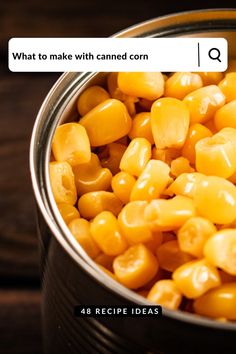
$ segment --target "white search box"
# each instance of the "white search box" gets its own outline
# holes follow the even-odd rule
[[[11,38],[8,44],[8,61],[9,69],[14,72],[60,72],[69,71],[80,72],[87,71],[92,72],[100,71],[104,72],[121,71],[129,71],[153,72],[157,71],[168,72],[176,71],[179,72],[190,71],[217,72],[226,71],[228,63],[228,45],[226,39],[222,38]]]

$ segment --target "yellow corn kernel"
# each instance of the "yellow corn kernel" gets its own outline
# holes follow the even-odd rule
[[[209,176],[211,177],[206,177],[199,181],[196,186],[196,190],[194,194],[194,203],[199,215],[204,217],[208,219],[214,223],[221,224],[225,224],[233,222],[236,217],[236,187],[230,182],[221,177]]]
[[[236,99],[226,104],[217,111],[214,117],[214,122],[217,129],[218,130],[220,130],[226,127],[236,128]]]
[[[120,162],[120,169],[130,174],[135,176],[139,176],[141,174],[147,163],[151,157],[151,145],[149,141],[147,139],[143,138],[136,138],[131,141],[123,155]]]
[[[79,165],[74,167],[73,171],[75,176],[75,181],[77,189],[78,195],[81,195],[85,193],[102,190],[106,190],[110,187],[112,176],[112,174],[108,168],[102,168],[98,156],[92,152],[90,161],[88,163]]]
[[[187,106],[190,113],[190,118],[191,124],[198,123],[204,123],[211,119],[214,115],[217,110],[224,105],[225,101],[225,97],[223,93],[218,86],[214,85],[209,85],[211,86],[206,86],[194,91],[186,96],[183,101]]]
[[[118,74],[117,72],[113,72],[108,75],[107,82],[108,89],[109,93],[113,99],[114,98],[123,101],[127,98],[127,95],[126,95],[122,92],[118,86]]]
[[[88,113],[88,112],[99,104],[106,100],[110,98],[110,96],[106,90],[100,86],[95,85],[97,86],[92,86],[86,89],[81,94],[78,99],[77,104],[77,108],[80,115],[83,116]]]
[[[202,87],[203,85],[201,77],[197,74],[189,72],[176,72],[167,79],[165,83],[165,91],[164,96],[177,98],[178,99],[182,100],[185,96],[193,91]]]
[[[157,249],[160,247],[163,241],[163,233],[161,232],[153,232],[152,235],[152,240],[145,242],[145,246],[154,254],[156,254]]]
[[[177,196],[169,200],[160,199],[152,200],[146,207],[144,211],[144,216],[145,220],[149,222],[152,229],[158,231],[170,231],[175,230],[182,226],[189,218],[196,215],[196,211],[192,199],[184,196]]]
[[[152,132],[156,147],[160,149],[169,148],[181,148],[184,144],[187,134],[189,126],[189,113],[187,108],[183,102],[177,99],[173,98],[161,98],[153,103],[151,110],[151,122]]]
[[[111,272],[113,272],[113,262],[115,257],[114,256],[110,256],[106,254],[102,253],[101,253],[94,259],[96,263],[104,268],[105,268]]]
[[[64,203],[60,203],[57,205],[60,213],[62,217],[66,224],[69,224],[72,220],[80,217],[80,215],[78,211],[73,205]]]
[[[177,158],[181,155],[181,150],[179,149],[171,148],[161,149],[154,147],[153,146],[152,153],[152,159],[160,160],[170,165],[172,161],[173,160]]]
[[[163,75],[158,72],[119,72],[118,77],[118,86],[122,92],[130,96],[139,97],[144,98],[148,100],[154,100],[158,98],[163,95],[164,89],[164,82]]]
[[[131,247],[123,254],[115,258],[113,264],[114,272],[119,282],[131,289],[136,289],[141,287],[148,283],[156,274],[158,270],[158,264],[155,256],[142,244],[138,244]]]
[[[104,168],[108,168],[112,173],[113,175],[117,174],[120,170],[119,166],[120,164],[121,159],[124,153],[127,148],[127,146],[119,143],[112,143],[108,145],[107,144],[109,156],[102,159],[101,162],[101,163]]]
[[[191,164],[195,164],[195,146],[198,141],[204,138],[213,136],[211,130],[207,128],[204,125],[197,123],[190,126],[185,143],[182,149],[182,156],[186,158],[190,161]]]
[[[236,72],[230,72],[232,73],[227,73],[224,79],[219,83],[219,87],[222,91],[226,98],[226,102],[229,102],[236,99]]]
[[[114,193],[124,204],[128,203],[130,199],[130,194],[134,185],[135,185],[136,180],[133,176],[126,172],[123,171],[118,173],[112,178],[111,186]]]
[[[236,275],[236,229],[225,229],[220,231],[219,231],[209,238],[204,247],[204,254],[207,260],[212,264],[222,269],[226,272],[232,275]]]
[[[56,203],[65,203],[69,204],[74,205],[77,199],[77,193],[75,184],[74,175],[71,167],[68,162],[50,162],[49,167],[50,179],[53,195],[55,199]]]
[[[186,263],[191,261],[193,258],[188,254],[183,252],[179,247],[177,239],[172,241],[166,242],[161,245],[157,250],[157,256],[158,262],[160,267],[165,270],[171,272],[175,271],[177,268]]]
[[[222,80],[224,76],[223,73],[219,72],[198,72],[203,82],[204,87],[205,86],[212,85],[216,85]]]
[[[91,151],[89,139],[85,129],[83,126],[77,123],[67,123],[61,125],[57,127],[55,134],[53,138],[52,149],[55,159],[60,162],[67,161],[70,165],[75,166],[75,165],[85,163],[89,161],[91,157]]]
[[[202,139],[203,140],[198,141],[195,147],[196,151],[196,168],[198,172],[211,176],[214,175],[221,177],[226,178],[230,177],[236,170],[236,163],[235,144],[220,132],[211,137]]]
[[[160,280],[153,286],[147,296],[147,300],[164,307],[173,310],[177,310],[179,307],[182,300],[182,296],[180,292],[176,286],[173,280]]]
[[[97,257],[100,252],[100,250],[94,241],[91,235],[90,230],[90,225],[88,221],[84,219],[80,218],[81,219],[75,219],[70,222],[68,226],[72,234],[81,246],[89,256],[93,259]]]
[[[97,106],[90,111],[80,120],[80,124],[85,127],[91,144],[93,147],[100,146],[111,143],[119,139],[129,133],[132,123],[131,119],[129,115],[126,107],[121,101],[114,99],[108,99]]]
[[[167,186],[170,181],[170,175],[169,177],[170,168],[165,162],[157,160],[150,160],[137,180],[131,192],[130,197],[130,201],[141,200],[145,200],[149,201],[156,198],[159,198],[161,194]]]
[[[111,212],[107,211],[103,211],[95,217],[91,224],[90,231],[93,238],[95,242],[102,251],[106,254],[112,256],[116,256],[122,253],[126,250],[128,246],[127,242],[125,238],[121,232],[118,222],[115,216]]]
[[[172,159],[171,165],[171,169],[170,171],[172,176],[178,177],[180,175],[184,173],[189,173],[194,172],[194,169],[191,167],[188,159],[184,157],[178,157],[177,159],[173,160]]]
[[[218,131],[216,127],[214,122],[214,118],[213,118],[209,120],[205,123],[204,124],[205,127],[209,129],[212,133],[213,134],[217,133]]]
[[[203,249],[206,242],[213,234],[217,232],[217,230],[213,223],[207,219],[200,217],[193,217],[186,221],[185,223],[178,231],[177,237],[178,237],[179,246],[182,251],[199,258],[203,257]]]
[[[134,244],[143,242],[147,242],[153,240],[152,232],[147,221],[144,220],[144,210],[148,203],[145,201],[134,201],[125,205],[118,217],[118,221],[121,228],[122,232],[130,244]]]
[[[215,289],[213,289],[194,301],[194,309],[197,314],[213,318],[225,318],[232,321],[236,320],[236,305],[235,307],[236,299],[236,282],[234,283],[225,284]]]
[[[178,288],[185,297],[192,299],[194,299],[202,295],[212,288],[218,287],[221,283],[220,277],[218,272],[216,268],[208,263],[205,259],[189,262],[183,265],[176,269],[172,276],[172,277]]]
[[[114,215],[118,215],[122,208],[122,203],[119,198],[116,197],[113,193],[105,191],[98,191],[94,192],[90,192],[85,194],[80,197],[78,204],[78,208],[81,215],[83,217],[87,219],[92,219],[97,215],[103,211],[109,211],[113,213]]]
[[[168,195],[172,196],[173,194],[178,195],[182,195],[190,198],[194,198],[193,197],[196,191],[196,186],[198,185],[199,181],[206,177],[202,174],[195,172],[193,173],[184,173],[178,176],[175,180],[168,188],[166,191],[167,195]]]
[[[130,139],[139,138],[145,138],[152,144],[154,144],[154,140],[152,135],[151,124],[151,116],[150,112],[143,112],[136,114],[132,122],[132,127],[129,133],[129,135]]]

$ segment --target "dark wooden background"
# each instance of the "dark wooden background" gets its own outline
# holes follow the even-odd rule
[[[233,7],[234,1],[216,2],[198,1],[196,6],[188,1],[160,1],[156,0],[146,1],[115,1],[111,2],[87,0],[48,1],[30,0],[9,0],[0,2],[0,170],[0,354],[16,353],[33,354],[41,353],[40,308],[40,290],[38,268],[38,260],[37,239],[34,220],[34,201],[31,186],[28,163],[28,154],[31,131],[38,110],[46,94],[60,74],[19,74],[9,72],[7,66],[7,42],[12,37],[57,36],[70,37],[97,37],[108,36],[132,24],[161,15],[173,12],[200,8],[227,7]]]

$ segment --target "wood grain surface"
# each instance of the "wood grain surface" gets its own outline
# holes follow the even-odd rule
[[[41,353],[40,310],[40,301],[37,239],[34,218],[34,201],[30,179],[28,158],[30,137],[35,118],[42,102],[48,91],[60,74],[21,74],[9,72],[7,66],[7,42],[12,37],[105,37],[136,23],[161,15],[178,11],[211,7],[222,7],[222,1],[198,1],[196,6],[193,2],[177,1],[136,0],[126,1],[122,0],[110,2],[91,0],[44,1],[40,0],[9,0],[0,2],[0,155],[0,354],[16,353],[35,354]],[[224,1],[224,6],[232,7],[232,1]]]

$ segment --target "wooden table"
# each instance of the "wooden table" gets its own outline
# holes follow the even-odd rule
[[[89,0],[84,1],[76,0],[49,2],[44,2],[37,0],[11,0],[0,3],[0,32],[1,36],[0,47],[0,100],[1,104],[0,129],[0,275],[0,354],[16,353],[33,354],[41,353],[40,304],[37,239],[34,220],[34,203],[29,172],[28,154],[30,137],[34,121],[38,110],[47,92],[59,76],[59,74],[21,74],[9,72],[7,68],[7,42],[10,37],[28,36],[32,37],[37,36],[59,37],[108,36],[132,24],[163,14],[188,9],[194,6],[183,2],[178,2],[178,9],[175,2],[158,2],[154,0],[144,2],[141,0],[112,2],[106,6],[105,2]],[[198,1],[198,8],[207,7],[204,1]],[[215,0],[213,6],[218,7]]]

